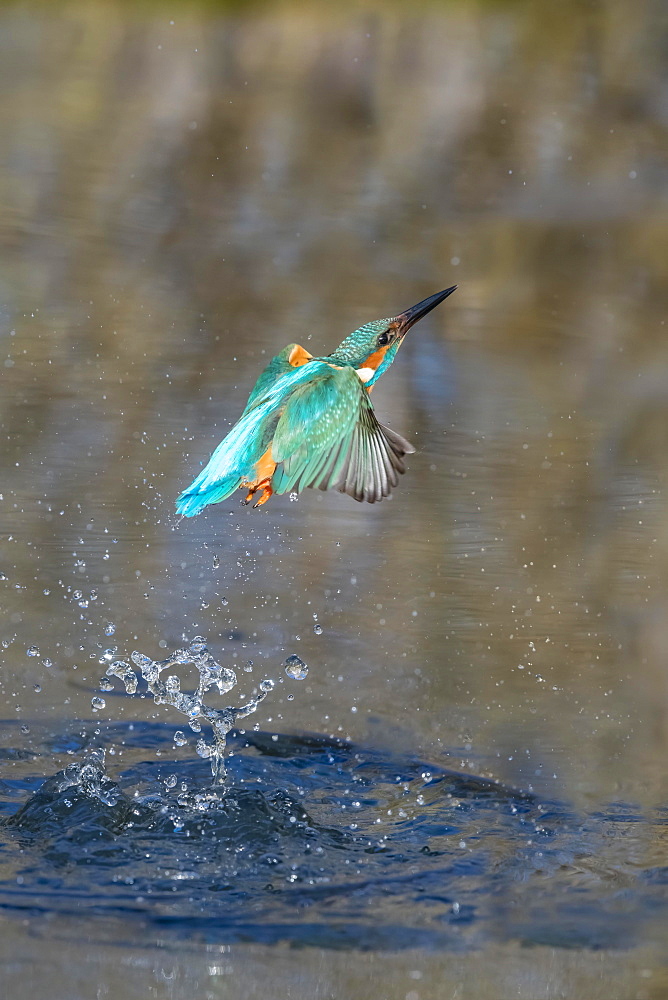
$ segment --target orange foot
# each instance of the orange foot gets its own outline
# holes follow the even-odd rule
[[[257,485],[257,489],[262,489],[262,493],[260,497],[254,505],[254,509],[266,503],[273,493],[269,479]]]
[[[271,487],[269,478],[266,478],[254,484],[249,483],[241,484],[249,487],[249,493],[241,503],[245,505],[249,504],[258,490],[262,490],[261,496],[254,505],[254,509],[265,503],[271,496],[274,493]]]

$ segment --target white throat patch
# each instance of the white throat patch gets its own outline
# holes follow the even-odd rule
[[[363,383],[365,383],[371,380],[375,374],[375,370],[366,366],[365,368],[356,369],[356,372]]]

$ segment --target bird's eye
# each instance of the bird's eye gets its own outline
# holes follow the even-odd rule
[[[389,344],[391,339],[390,331],[385,331],[379,335],[377,343],[379,347],[385,346]]]

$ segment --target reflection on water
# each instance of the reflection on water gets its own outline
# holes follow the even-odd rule
[[[427,956],[338,963],[334,954],[300,959],[314,974],[303,987],[277,949],[259,955],[246,979],[250,995],[287,994],[441,998],[445,981],[455,995],[498,998],[497,969],[506,969],[506,996],[661,996],[656,942],[666,922],[643,878],[667,864],[656,811],[666,799],[668,540],[665,512],[668,351],[666,316],[665,11],[658,3],[419,3],[228,5],[207,3],[133,5],[110,0],[52,6],[26,2],[1,5],[0,270],[0,579],[3,715],[19,726],[3,744],[20,757],[42,752],[43,732],[86,732],[86,740],[110,748],[133,724],[144,741],[132,764],[148,770],[165,737],[148,738],[147,718],[172,732],[169,708],[99,690],[100,673],[138,648],[160,657],[201,633],[252,697],[243,666],[253,659],[256,677],[280,675],[287,656],[298,655],[310,668],[299,687],[278,686],[257,714],[261,725],[282,732],[316,731],[370,746],[386,761],[400,753],[492,777],[588,817],[580,833],[567,821],[564,884],[553,859],[540,873],[521,851],[515,874],[566,908],[578,929],[605,879],[629,878],[619,890],[648,942],[593,968],[591,954],[537,949],[530,963],[486,923],[474,964],[454,958],[463,922],[447,922],[450,959]],[[364,510],[344,496],[308,492],[257,511],[240,509],[234,499],[177,528],[172,502],[239,413],[266,358],[294,340],[316,353],[332,350],[349,330],[457,282],[451,307],[416,326],[374,397],[377,413],[418,448],[392,501]],[[17,982],[59,983],[74,952],[44,945],[45,966],[16,965]],[[582,910],[570,879],[579,844],[590,865],[605,829],[604,872],[582,872]],[[37,756],[18,799],[65,764]],[[176,993],[201,979],[195,958],[173,972]],[[595,816],[611,802],[630,802],[633,824]],[[420,927],[416,891],[402,898],[403,927]],[[556,921],[526,917],[549,937],[569,922],[555,901]],[[5,944],[17,956],[34,953],[12,921]],[[310,817],[327,784],[321,774],[302,805]],[[269,757],[240,750],[231,760],[250,768]],[[42,940],[73,939],[63,918]],[[492,868],[484,867],[477,884],[487,906]],[[124,938],[123,961],[143,961]],[[87,995],[84,979],[61,996]],[[139,976],[148,993],[152,958]],[[102,979],[116,984],[113,959]],[[30,854],[38,876],[44,854]]]

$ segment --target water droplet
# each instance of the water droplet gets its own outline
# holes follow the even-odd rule
[[[298,493],[294,492],[291,492],[289,496],[289,500],[292,502],[297,502],[298,500]]]
[[[88,608],[89,604],[88,600],[83,599],[79,601],[78,602],[78,606],[82,608],[83,609]]]
[[[262,692],[267,693],[273,690],[275,686],[275,682],[271,679],[265,679],[260,682],[259,688]]]
[[[318,623],[316,623],[313,628],[314,633],[317,635],[321,635],[323,631],[322,626]]]
[[[49,668],[53,666],[53,664],[52,660],[48,658],[44,658],[42,661],[42,665],[47,668]]]
[[[302,659],[296,655],[291,655],[286,660],[284,665],[287,676],[295,680],[302,680],[308,675],[308,667]]]
[[[229,602],[227,598],[223,597],[222,599],[221,597],[221,606],[225,606],[224,607],[228,606]]]
[[[91,699],[91,706],[93,711],[97,711],[106,708],[106,703],[104,699],[96,696]]]
[[[33,686],[33,690],[37,693],[41,693],[42,689],[41,685],[39,683],[35,683]]]
[[[220,559],[218,555],[217,554],[213,556],[212,565],[214,569],[215,569],[219,568],[220,564]]]
[[[182,746],[186,745],[188,741],[186,735],[181,731],[175,731],[173,739],[174,743],[178,746]]]
[[[31,645],[33,646],[28,647],[26,651],[26,655],[33,657],[39,656],[40,652],[39,648],[35,645]]]
[[[102,677],[99,682],[99,686],[100,690],[105,692],[109,692],[113,690],[114,686],[110,679],[106,677]]]
[[[7,575],[5,573],[1,572],[0,573],[0,581],[4,581],[8,579]]]
[[[20,728],[22,734],[26,735],[29,734],[30,730],[29,726],[25,724],[22,724]]]
[[[166,788],[175,788],[178,782],[177,774],[171,774],[164,779],[164,783]]]
[[[45,588],[43,591],[44,596],[48,596],[50,594],[50,590],[49,588]]]
[[[254,661],[250,660],[249,659],[245,665],[244,664],[243,670],[246,672],[252,672],[254,664]]]
[[[201,758],[207,759],[213,755],[214,749],[201,737],[196,743],[196,751]]]
[[[83,597],[83,593],[79,590],[75,590],[72,595],[74,600],[79,600]]]
[[[104,629],[104,634],[108,636],[115,635],[116,627],[114,623],[108,622]]]

